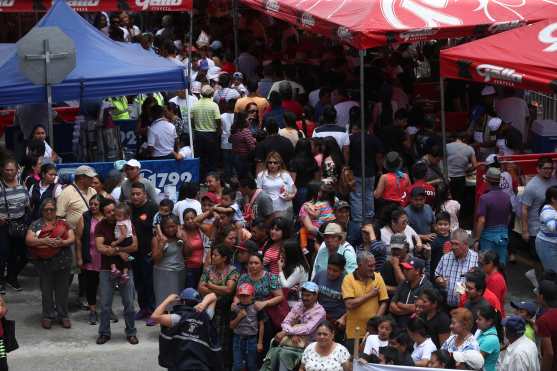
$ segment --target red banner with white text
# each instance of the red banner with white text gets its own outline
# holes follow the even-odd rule
[[[75,10],[81,12],[94,12],[105,11],[109,12],[124,11],[136,12],[149,11],[162,11],[166,12],[173,11],[188,11],[192,9],[193,4],[193,0],[65,0]],[[32,12],[47,11],[50,7],[53,0],[0,0],[0,13],[5,12]]]

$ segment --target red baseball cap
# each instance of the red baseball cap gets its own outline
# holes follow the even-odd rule
[[[220,197],[216,194],[212,192],[206,192],[201,196],[201,200],[205,199],[203,198],[208,198],[212,203],[216,204],[220,203]]]
[[[248,283],[243,283],[237,287],[237,295],[246,295],[250,296],[254,295],[254,293],[255,289],[254,289],[253,285],[252,285]]]

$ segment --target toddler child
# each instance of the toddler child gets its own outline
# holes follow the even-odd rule
[[[128,271],[129,269],[129,263],[135,259],[130,255],[123,252],[119,252],[119,247],[129,247],[133,242],[132,233],[131,212],[130,207],[122,203],[115,207],[116,226],[114,231],[116,240],[111,243],[111,246],[117,249],[119,257],[111,257],[112,261],[110,265],[111,272],[114,278],[119,278],[122,284],[126,283],[129,279]]]

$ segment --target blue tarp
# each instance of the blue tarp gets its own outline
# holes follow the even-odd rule
[[[99,98],[111,96],[134,95],[139,93],[183,89],[185,85],[184,70],[172,62],[144,49],[138,44],[121,43],[113,41],[91,25],[63,1],[56,1],[48,12],[36,26],[57,26],[74,41],[76,50],[76,66],[63,82],[53,85],[53,102],[58,103],[68,100],[76,100],[82,98]],[[0,105],[9,105],[47,102],[44,86],[35,85],[22,75],[18,67],[17,44],[9,46],[2,44],[0,48]]]

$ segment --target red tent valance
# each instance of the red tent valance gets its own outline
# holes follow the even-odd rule
[[[557,92],[557,20],[547,20],[505,32],[472,42],[441,51],[441,77],[478,81],[486,83],[540,91],[551,93]]]
[[[83,12],[114,11],[128,11],[132,12],[151,11],[188,11],[192,9],[193,0],[67,0],[65,1],[77,11]],[[0,0],[0,12],[24,12],[45,11],[49,9],[52,4],[52,0]]]
[[[364,49],[384,45],[390,42],[406,42],[462,36],[476,34],[495,33],[528,23],[551,18],[557,18],[557,3],[550,0],[523,0],[519,1],[507,0],[239,0],[244,4],[307,30],[326,36],[340,39],[359,49]]]

